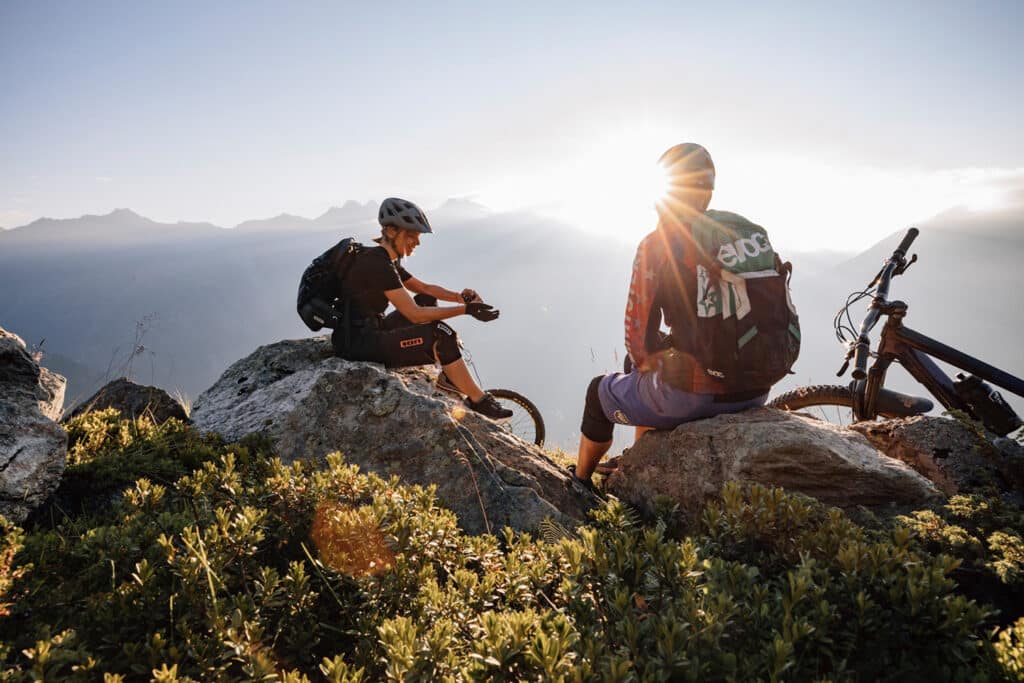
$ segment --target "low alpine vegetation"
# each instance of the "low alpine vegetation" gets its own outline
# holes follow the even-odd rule
[[[590,523],[552,544],[507,531],[499,536],[465,536],[431,491],[360,472],[335,453],[322,469],[282,464],[263,441],[231,445],[199,437],[181,423],[127,422],[107,413],[83,416],[68,426],[72,442],[61,507],[37,516],[24,529],[0,523],[0,680],[281,680],[285,681],[466,680],[666,681],[671,680],[1008,680],[1024,674],[1024,622],[963,594],[955,578],[963,567],[978,568],[1015,585],[1019,580],[1019,510],[1002,520],[1001,536],[980,522],[954,534],[950,519],[920,514],[886,530],[866,530],[835,510],[773,488],[727,486],[718,501],[683,526],[670,509],[659,520],[643,521],[614,501],[596,510]],[[954,512],[969,503],[953,499]]]

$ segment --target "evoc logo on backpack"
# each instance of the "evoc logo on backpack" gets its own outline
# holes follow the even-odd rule
[[[732,268],[745,263],[749,259],[753,259],[763,254],[774,253],[766,234],[757,232],[748,237],[737,239],[730,243],[722,245],[719,249],[717,258],[725,267]]]

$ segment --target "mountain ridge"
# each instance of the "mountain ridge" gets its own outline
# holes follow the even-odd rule
[[[77,217],[61,218],[41,217],[24,225],[0,229],[0,239],[9,242],[31,242],[53,239],[121,241],[129,242],[150,241],[154,238],[163,241],[217,234],[253,234],[285,231],[338,229],[376,222],[380,203],[373,199],[362,202],[350,199],[343,202],[341,206],[331,206],[321,214],[313,218],[285,212],[270,217],[249,219],[228,228],[206,221],[189,221],[161,222],[142,215],[129,208],[116,208],[105,214],[84,214]],[[427,212],[449,221],[466,221],[486,216],[493,213],[487,206],[468,199],[452,197]]]

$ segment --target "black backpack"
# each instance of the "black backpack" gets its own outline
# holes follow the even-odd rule
[[[353,238],[348,236],[316,258],[304,271],[300,280],[297,299],[297,310],[300,317],[310,330],[317,331],[324,327],[333,328],[338,326],[343,320],[347,310],[348,298],[343,281],[354,260],[354,256],[365,248]]]
[[[679,353],[670,365],[670,383],[692,392],[714,387],[727,393],[766,389],[789,373],[799,354],[800,344],[799,320],[789,294],[789,279],[792,267],[775,253],[763,228],[734,213],[712,210],[695,220],[683,238],[681,261],[684,265],[687,312],[672,327],[673,346]]]

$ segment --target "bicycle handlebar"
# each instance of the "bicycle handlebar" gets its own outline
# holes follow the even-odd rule
[[[870,352],[870,339],[868,335],[877,323],[881,315],[879,305],[887,303],[889,289],[892,277],[902,273],[906,266],[906,253],[918,235],[919,229],[912,227],[907,232],[898,246],[874,280],[871,285],[877,285],[876,293],[861,325],[854,351],[854,369],[851,376],[856,380],[864,380],[867,376],[867,362]]]
[[[915,227],[911,227],[906,234],[894,253],[894,257],[898,254],[901,256],[905,256],[911,245],[919,234],[919,230]]]

